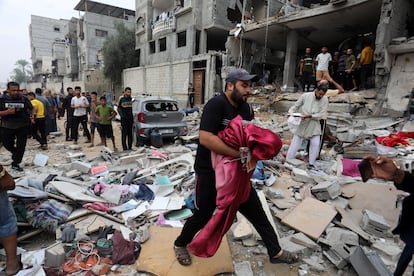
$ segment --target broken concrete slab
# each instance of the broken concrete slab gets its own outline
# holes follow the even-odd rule
[[[304,234],[300,232],[299,232],[291,236],[291,241],[298,244],[306,247],[312,249],[316,250],[320,249],[320,246],[309,238]]]
[[[359,238],[357,233],[341,228],[337,227],[336,227],[329,227],[326,231],[326,237],[327,243],[331,245],[332,246],[336,244],[343,243],[350,245],[356,246],[359,245]]]
[[[245,217],[238,212],[236,215],[237,217],[237,222],[232,225],[231,228],[232,233],[235,240],[243,240],[248,238],[252,236],[253,234],[253,229],[252,229],[250,224]]]
[[[287,215],[282,219],[282,223],[283,223],[297,230],[302,232],[310,237],[315,240],[317,240],[335,216],[337,212],[333,207],[327,204],[315,199],[309,197],[306,198],[296,207]]]
[[[296,168],[298,168],[304,170],[306,169],[306,163],[303,161],[295,158],[293,159],[286,159],[286,163],[287,163],[291,165]]]
[[[360,275],[364,275],[387,276],[391,276],[392,274],[385,265],[379,256],[374,252],[365,253],[365,252],[359,245],[353,252],[350,257],[349,260],[356,272]]]
[[[333,199],[337,198],[341,193],[341,188],[338,183],[335,179],[331,180],[330,180],[322,182],[312,187],[311,191],[315,196],[317,198],[320,200],[324,200]]]
[[[235,263],[234,268],[236,276],[237,275],[252,275],[254,274],[252,269],[251,266],[250,262],[246,261],[242,261],[244,262],[239,262]]]
[[[368,241],[372,240],[373,238],[359,226],[362,216],[362,212],[359,210],[346,210],[342,208],[336,206],[336,210],[340,213],[341,217],[342,215],[341,224],[352,231],[356,233],[363,238]]]
[[[390,260],[395,263],[398,259],[402,251],[402,249],[397,245],[396,244],[386,240],[377,240],[372,246],[372,248],[376,249],[380,254],[382,256]]]
[[[91,164],[84,162],[80,161],[76,161],[71,164],[71,168],[79,171],[83,173],[89,173],[92,167]]]
[[[310,269],[316,272],[323,272],[327,270],[323,264],[323,260],[322,260],[319,258],[312,255],[310,258],[302,258],[302,261],[308,265]]]
[[[314,184],[316,183],[314,180],[305,170],[297,168],[293,168],[292,173],[292,179],[298,182]]]
[[[34,158],[33,160],[33,164],[36,166],[42,167],[46,166],[47,163],[49,158],[47,155],[39,153],[37,153]]]
[[[281,247],[284,250],[290,253],[295,254],[300,254],[305,256],[309,256],[312,252],[313,251],[309,248],[307,248],[307,247],[294,242],[291,240],[292,236],[289,236],[279,239],[279,243]]]

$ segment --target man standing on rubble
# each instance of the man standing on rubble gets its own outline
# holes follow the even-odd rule
[[[250,87],[251,83],[256,77],[256,75],[250,75],[245,69],[237,69],[230,72],[227,76],[226,81],[225,92],[218,96],[213,98],[205,105],[200,124],[199,140],[194,167],[197,175],[196,180],[195,198],[196,208],[193,215],[186,222],[181,233],[174,242],[174,249],[177,260],[180,264],[186,266],[192,263],[189,253],[186,247],[193,239],[196,234],[205,226],[212,216],[216,208],[216,196],[217,194],[215,173],[212,166],[211,155],[211,150],[219,154],[236,158],[240,158],[239,151],[225,144],[217,135],[220,131],[224,129],[229,121],[239,115],[245,120],[249,121],[254,118],[254,113],[247,101],[251,88]],[[277,236],[266,215],[256,193],[255,189],[250,189],[250,194],[248,200],[240,205],[239,210],[253,225],[261,236],[266,246],[270,258],[270,262],[275,263],[292,263],[298,261],[298,256],[289,253],[281,249],[279,245]]]
[[[0,137],[5,148],[12,153],[12,169],[19,171],[23,171],[19,164],[20,164],[24,155],[27,139],[30,128],[30,120],[31,112],[33,107],[28,98],[19,93],[19,84],[15,82],[9,82],[7,85],[7,94],[0,97],[0,116],[2,119],[2,124],[0,130]]]
[[[73,88],[71,87],[67,87],[67,94],[68,94],[65,98],[63,102],[62,109],[63,107],[64,112],[66,112],[66,128],[65,126],[66,141],[71,141],[71,139],[72,135],[71,135],[73,123],[73,114],[74,110],[71,106],[71,100],[73,96]]]
[[[322,132],[320,121],[327,111],[328,103],[328,99],[324,97],[328,87],[324,85],[319,85],[314,92],[304,93],[289,110],[289,114],[297,113],[301,113],[301,121],[293,137],[291,144],[287,153],[286,159],[294,159],[298,150],[302,144],[303,139],[310,139],[309,160],[309,166],[313,167],[314,163],[319,155],[320,139]]]
[[[74,140],[74,144],[77,144],[78,138],[78,132],[79,124],[81,123],[84,131],[87,137],[87,143],[91,143],[91,137],[87,124],[88,120],[87,113],[87,108],[89,108],[89,102],[85,96],[81,96],[81,87],[76,85],[75,90],[75,95],[71,100],[71,106],[74,110],[73,117],[72,136],[72,140]]]
[[[124,95],[119,99],[118,107],[118,111],[121,119],[121,138],[123,150],[132,150],[132,143],[133,139],[132,134],[133,124],[132,101],[132,96],[131,98],[132,91],[130,87],[126,87],[124,91]]]
[[[311,55],[311,48],[306,48],[305,51],[305,55],[301,58],[299,67],[299,72],[301,79],[303,91],[305,91],[305,87],[307,92],[309,92],[310,88],[310,86],[314,83],[313,79],[315,74],[315,68],[312,56]]]

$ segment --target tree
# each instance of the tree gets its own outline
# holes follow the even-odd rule
[[[135,29],[128,29],[123,23],[119,23],[115,25],[117,33],[113,35],[107,37],[104,43],[103,50],[104,72],[105,77],[109,78],[116,86],[120,86],[122,83],[122,71],[127,68],[134,67],[138,66],[139,62],[139,58],[136,54],[135,49]]]
[[[11,77],[13,81],[15,81],[19,83],[25,83],[30,79],[31,79],[33,73],[32,70],[31,66],[29,62],[23,59],[20,59],[15,63],[16,67],[14,69]]]

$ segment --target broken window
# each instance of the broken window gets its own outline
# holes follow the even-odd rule
[[[186,45],[186,31],[182,31],[184,32],[177,33],[177,48],[181,47],[185,47]]]
[[[154,54],[156,52],[155,41],[150,41],[149,44],[149,50],[150,54]]]
[[[98,37],[106,37],[108,34],[108,32],[104,30],[96,29],[95,31],[95,35]]]
[[[229,8],[227,8],[227,17],[229,21],[233,23],[237,23],[241,22],[242,15],[238,7],[236,5],[235,9]]]
[[[165,37],[160,39],[159,40],[159,51],[161,52],[166,51],[166,39]]]

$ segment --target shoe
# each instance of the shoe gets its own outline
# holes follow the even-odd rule
[[[94,147],[94,144],[91,144],[87,147],[91,148]]]
[[[43,144],[42,146],[41,144],[41,149],[43,150],[47,150],[48,148],[47,144]]]
[[[74,143],[75,145],[79,143],[75,140]]]
[[[20,172],[24,171],[23,167],[22,169],[18,164],[12,164],[12,169]]]
[[[70,138],[66,138],[66,141],[72,141],[72,139]]]

